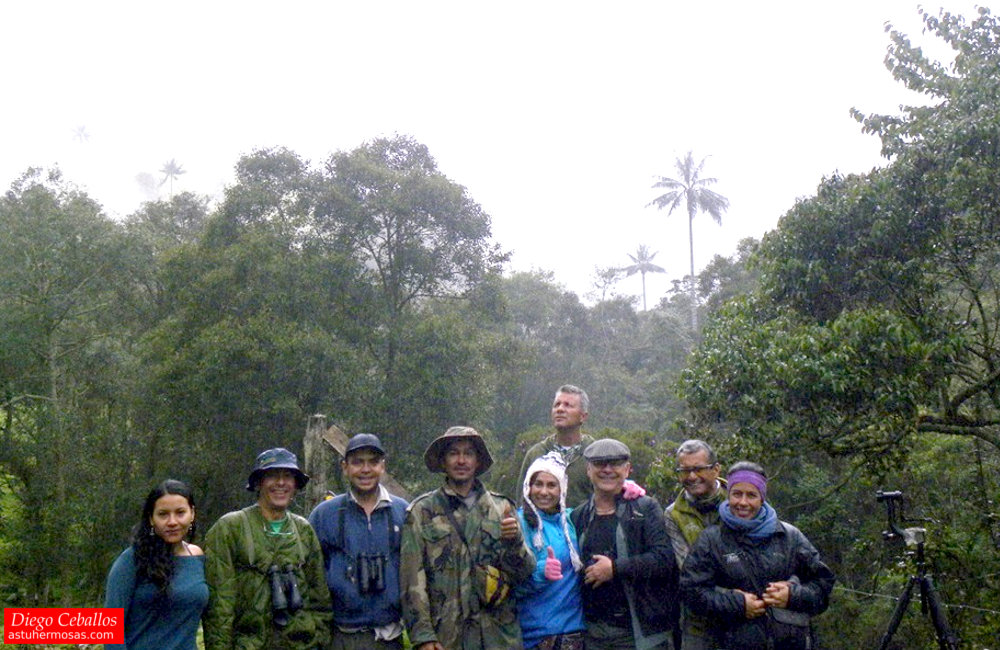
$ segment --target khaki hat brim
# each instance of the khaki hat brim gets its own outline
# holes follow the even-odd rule
[[[430,443],[424,454],[425,465],[431,473],[444,473],[445,469],[442,460],[444,452],[450,442],[457,440],[470,440],[475,447],[479,464],[476,471],[476,476],[483,474],[492,466],[493,460],[482,437],[477,434],[466,434],[462,435],[444,435],[440,436]]]

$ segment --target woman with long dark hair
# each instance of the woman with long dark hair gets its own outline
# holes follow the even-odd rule
[[[197,630],[209,596],[204,574],[204,555],[201,549],[188,541],[193,535],[195,527],[195,505],[191,490],[184,482],[168,478],[155,487],[146,497],[140,520],[133,530],[132,545],[120,554],[114,563],[107,578],[105,606],[124,608],[124,645],[107,645],[108,650],[195,650]]]

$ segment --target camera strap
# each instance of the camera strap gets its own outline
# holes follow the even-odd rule
[[[454,514],[454,507],[452,503],[452,496],[445,495],[446,503],[446,514],[450,522],[461,540],[463,544],[472,556],[472,552],[465,535],[463,528],[459,526]]]

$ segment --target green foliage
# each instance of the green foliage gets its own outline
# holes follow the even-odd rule
[[[233,467],[245,466],[259,449],[281,444],[296,450],[307,416],[323,411],[347,431],[377,431],[394,449],[394,470],[404,477],[418,475],[423,447],[450,424],[465,422],[484,427],[493,377],[483,371],[488,358],[504,359],[503,346],[475,323],[494,319],[493,276],[502,257],[488,242],[489,219],[464,191],[438,171],[426,147],[405,137],[370,142],[351,152],[335,154],[321,172],[285,148],[261,151],[238,161],[236,183],[206,223],[204,238],[175,248],[164,257],[159,282],[164,288],[163,316],[148,338],[146,361],[153,371],[146,385],[149,399],[168,404],[143,419],[150,477],[176,467],[188,472],[207,487],[207,510],[214,515],[246,499],[241,485],[215,472],[220,460]],[[185,442],[178,445],[172,431],[185,431]],[[190,456],[190,439],[196,440],[196,454]]]
[[[786,305],[823,324],[843,311],[874,305],[900,309],[917,318],[926,307],[919,301],[933,289],[922,275],[931,268],[928,257],[944,225],[939,211],[921,203],[905,185],[913,183],[912,179],[901,179],[898,168],[873,172],[867,176],[833,177],[822,182],[815,197],[799,201],[779,222],[779,227],[764,238],[757,259],[764,289],[769,300]]]
[[[916,432],[918,409],[942,384],[936,373],[947,352],[923,340],[910,322],[889,311],[867,310],[841,313],[832,323],[821,325],[804,321],[792,311],[757,310],[757,302],[750,298],[728,304],[704,330],[704,338],[683,375],[681,389],[700,427],[723,422],[737,449],[745,455],[762,454],[768,446],[777,446],[783,454],[796,455],[811,448],[837,456],[865,455],[870,463],[899,460],[885,455],[902,452],[900,441]]]
[[[308,416],[322,412],[348,432],[375,431],[391,448],[393,474],[416,493],[440,483],[422,467],[422,449],[449,425],[470,424],[483,432],[496,460],[486,484],[511,491],[525,449],[549,433],[548,416],[554,390],[563,383],[580,384],[592,397],[588,433],[619,438],[633,449],[636,480],[666,505],[678,492],[671,453],[682,439],[702,436],[716,447],[724,464],[747,458],[763,462],[772,477],[770,498],[783,518],[799,525],[835,567],[840,580],[830,613],[817,620],[829,648],[873,647],[909,569],[881,539],[885,519],[872,498],[875,489],[903,489],[915,514],[929,516],[927,553],[951,618],[967,642],[988,648],[1000,632],[996,623],[1000,525],[996,500],[1000,467],[998,186],[1000,182],[997,23],[984,11],[970,24],[946,14],[924,20],[960,54],[951,68],[931,63],[897,33],[887,61],[896,75],[935,101],[894,116],[861,116],[865,129],[880,136],[893,164],[866,175],[827,178],[812,197],[798,202],[762,242],[744,241],[733,258],[718,258],[649,311],[614,295],[588,307],[543,271],[499,276],[506,255],[490,240],[490,219],[463,187],[443,175],[426,147],[408,137],[381,138],[333,155],[317,168],[285,148],[258,151],[237,161],[235,181],[216,208],[190,193],[145,205],[123,225],[104,218],[97,203],[54,175],[29,172],[0,200],[0,282],[0,593],[13,604],[96,604],[106,568],[124,545],[148,485],[169,475],[191,481],[199,495],[199,520],[205,523],[252,498],[241,486],[254,453],[279,443],[297,450]],[[914,610],[896,638],[905,647],[930,647],[929,628]],[[695,308],[707,324],[702,333],[685,324]]]
[[[455,423],[467,423],[485,435],[489,433],[485,426],[488,421],[490,380],[487,359],[497,352],[489,349],[490,342],[481,335],[471,314],[441,305],[440,313],[424,313],[414,317],[401,338],[398,375],[405,378],[384,408],[398,416],[400,429],[384,438],[396,451],[398,459],[395,463],[406,475],[419,477],[427,473],[423,463],[423,452],[429,442]],[[498,453],[501,445],[494,443],[490,446]],[[428,487],[438,487],[436,478]],[[398,405],[409,405],[401,410]]]
[[[629,299],[612,297],[587,309],[576,295],[553,283],[550,275],[536,273],[515,273],[501,283],[505,302],[504,321],[498,325],[498,336],[506,342],[514,364],[497,390],[492,429],[502,432],[520,432],[546,419],[557,387],[568,382],[585,388],[593,404],[588,426],[598,428],[606,426],[630,430],[661,430],[681,416],[681,406],[670,387],[693,344],[691,331],[682,325],[685,306],[678,310],[672,305],[639,314]]]
[[[906,436],[926,430],[977,436],[996,446],[999,347],[996,342],[998,268],[996,179],[999,175],[993,149],[969,145],[970,127],[976,141],[990,133],[996,143],[999,113],[989,99],[1000,53],[980,46],[1000,30],[987,11],[970,25],[946,13],[940,20],[925,14],[925,21],[959,51],[951,77],[896,34],[888,65],[902,77],[943,101],[936,107],[910,108],[904,118],[866,117],[865,128],[879,134],[896,160],[887,168],[865,176],[824,180],[816,196],[799,202],[763,242],[755,258],[763,280],[760,294],[727,311],[709,329],[685,385],[698,422],[726,419],[743,435],[765,440],[805,429],[810,444],[835,454],[904,448]],[[988,191],[967,181],[970,174],[986,182]]]
[[[857,116],[866,131],[878,135],[891,164],[864,176],[832,177],[821,183],[815,196],[797,202],[747,261],[760,278],[760,287],[716,310],[680,384],[691,413],[690,428],[717,445],[723,457],[760,459],[776,477],[773,498],[782,516],[791,516],[832,561],[844,590],[821,623],[830,647],[874,647],[911,567],[893,563],[901,548],[875,562],[883,550],[871,495],[877,487],[902,488],[915,508],[931,516],[927,553],[953,624],[972,647],[990,647],[999,632],[994,614],[1000,604],[994,581],[999,560],[995,475],[1000,449],[1000,345],[1000,246],[996,228],[1000,225],[1000,103],[1000,23],[984,8],[971,23],[951,14],[922,14],[927,28],[953,47],[957,55],[951,66],[930,61],[901,34],[893,32],[887,64],[897,79],[929,96],[930,105],[904,108],[901,116]],[[910,613],[896,639],[900,647],[931,647],[932,633],[918,611]],[[849,619],[859,622],[857,634],[844,634],[842,622]]]
[[[0,386],[3,428],[0,432],[0,469],[7,478],[5,489],[18,498],[4,532],[17,541],[3,557],[3,570],[20,579],[7,589],[12,602],[35,605],[39,602],[68,603],[81,594],[95,593],[100,555],[92,550],[107,543],[111,534],[107,525],[116,497],[107,497],[108,508],[94,514],[76,492],[77,485],[105,485],[113,495],[120,473],[107,471],[110,463],[121,455],[120,432],[128,427],[133,356],[129,353],[131,330],[114,319],[118,279],[131,275],[133,259],[125,254],[125,241],[118,227],[103,215],[97,203],[61,179],[58,172],[27,171],[0,200],[0,256],[5,262],[0,278]],[[40,564],[39,556],[51,559]]]

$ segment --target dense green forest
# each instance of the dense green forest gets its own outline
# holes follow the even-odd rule
[[[217,203],[186,192],[147,204],[119,223],[57,170],[28,170],[0,199],[0,594],[8,606],[97,605],[110,562],[126,543],[143,495],[158,480],[172,475],[195,486],[202,530],[222,513],[249,502],[242,482],[257,451],[280,444],[300,452],[308,417],[321,412],[347,432],[376,431],[390,449],[390,471],[414,492],[435,486],[420,461],[424,447],[451,424],[471,424],[486,435],[498,461],[488,481],[509,492],[525,446],[546,434],[550,400],[560,383],[582,385],[591,396],[590,433],[622,437],[636,452],[636,477],[664,502],[674,498],[671,447],[687,437],[703,437],[717,446],[725,463],[747,458],[763,463],[773,478],[768,500],[813,540],[839,576],[831,610],[817,621],[827,648],[875,648],[910,571],[901,546],[883,541],[886,517],[875,490],[903,490],[907,509],[927,530],[927,556],[952,623],[970,649],[994,647],[1000,635],[1000,60],[1000,22],[984,9],[976,17],[924,14],[926,29],[954,48],[954,63],[930,61],[901,34],[892,32],[887,64],[898,81],[926,95],[927,102],[892,115],[855,115],[864,131],[880,139],[887,164],[864,175],[832,175],[787,211],[775,230],[712,262],[649,310],[611,290],[589,305],[545,273],[507,273],[505,251],[492,239],[490,218],[463,187],[440,170],[427,147],[405,135],[376,139],[314,165],[283,148],[257,151],[237,161],[235,181]],[[914,603],[892,647],[934,648],[932,628]]]

